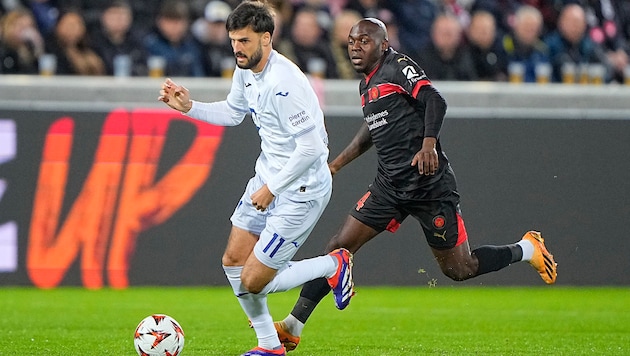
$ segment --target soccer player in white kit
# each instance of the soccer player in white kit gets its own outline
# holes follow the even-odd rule
[[[226,100],[209,103],[192,101],[188,89],[168,79],[163,83],[158,100],[193,118],[217,125],[232,126],[240,124],[249,113],[261,137],[261,152],[255,164],[255,176],[251,178],[231,218],[232,228],[222,260],[224,271],[232,288],[257,335],[258,346],[242,355],[286,355],[267,307],[266,294],[274,292],[285,291],[317,278],[326,277],[333,290],[335,303],[338,309],[345,309],[354,293],[351,270],[353,256],[345,249],[338,249],[326,255],[294,262],[289,262],[309,235],[330,199],[332,188],[332,178],[327,162],[328,157],[327,138],[323,115],[316,96],[307,78],[296,65],[273,49],[271,40],[275,24],[270,9],[262,3],[244,0],[230,15],[226,25],[234,52],[237,66],[233,76],[231,88]]]

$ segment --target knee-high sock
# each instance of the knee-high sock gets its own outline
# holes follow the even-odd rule
[[[277,272],[275,276],[263,289],[259,294],[266,294],[286,291],[301,285],[317,278],[333,276],[337,268],[337,260],[331,256],[325,255],[288,263],[288,265]]]
[[[511,264],[522,260],[523,254],[521,246],[515,244],[510,245],[496,246],[484,245],[472,251],[472,253],[478,258],[478,268],[476,276],[499,270]]]
[[[318,278],[304,284],[301,291],[300,296],[289,315],[284,320],[285,323],[292,335],[300,336],[307,320],[318,304],[331,290],[325,278]]]
[[[307,320],[318,304],[331,290],[326,279],[324,278],[311,279],[303,285],[299,298],[290,314],[283,320],[289,331],[293,335],[300,336]],[[336,259],[334,259],[334,271],[336,271],[337,265]],[[330,274],[319,277],[330,277]],[[314,277],[314,275],[310,275],[309,277]]]
[[[243,310],[249,319],[256,333],[258,340],[258,346],[267,349],[279,348],[281,344],[277,335],[277,333],[273,324],[273,320],[268,310],[266,294],[253,294],[248,292],[243,286],[241,282],[241,275],[242,267],[233,267],[223,266],[224,270],[230,284]]]

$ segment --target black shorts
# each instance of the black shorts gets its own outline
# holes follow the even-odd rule
[[[372,184],[365,195],[360,199],[350,213],[356,219],[379,232],[386,230],[394,233],[409,214],[420,222],[429,246],[433,248],[442,250],[452,248],[466,241],[467,236],[459,205],[459,194],[454,190],[443,192],[437,199],[425,200],[403,199],[394,196],[376,185]]]

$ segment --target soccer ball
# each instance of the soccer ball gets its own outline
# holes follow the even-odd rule
[[[183,330],[177,321],[168,315],[160,314],[155,314],[147,317],[140,322],[137,327],[134,334],[134,346],[139,356],[175,356],[180,355],[184,346],[184,334]]]

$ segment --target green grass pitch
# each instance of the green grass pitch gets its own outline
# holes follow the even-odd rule
[[[422,287],[408,288],[386,287],[360,287],[350,306],[344,311],[335,310],[330,294],[320,305],[305,328],[300,347],[288,354],[293,356],[316,355],[539,355],[630,355],[630,288],[582,288],[541,286],[537,287]],[[204,355],[239,355],[255,345],[255,336],[230,289],[223,287],[194,288],[186,287],[135,287],[124,290],[67,288],[49,289],[2,287],[0,291],[0,355],[135,355],[133,348],[133,333],[138,322],[151,313],[165,313],[178,320],[187,334],[183,356]],[[290,310],[298,294],[299,289],[268,296],[270,308],[275,320],[283,318]]]

